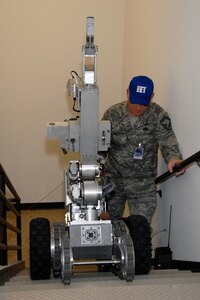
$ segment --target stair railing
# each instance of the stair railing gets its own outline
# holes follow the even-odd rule
[[[8,263],[8,250],[17,251],[17,257],[18,261],[22,261],[21,227],[21,219],[20,204],[21,200],[19,196],[13,186],[1,164],[0,165],[0,266],[6,266]],[[7,238],[7,228],[13,232],[17,235],[16,241],[17,241],[16,245],[9,245]],[[16,226],[12,225],[7,219],[7,212],[9,211],[13,213],[16,220]],[[9,198],[5,195],[9,194]]]

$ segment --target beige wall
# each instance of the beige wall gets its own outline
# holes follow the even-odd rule
[[[199,27],[200,4],[199,0],[88,0],[0,0],[0,103],[0,161],[11,179],[23,202],[54,201],[64,201],[61,185],[45,199],[43,197],[60,184],[63,179],[63,171],[67,160],[59,150],[59,144],[47,141],[45,125],[47,121],[60,121],[72,116],[70,101],[67,97],[65,85],[71,69],[79,71],[81,64],[81,48],[85,38],[86,17],[90,15],[95,17],[95,42],[99,46],[98,63],[98,79],[101,103],[100,116],[108,106],[124,99],[126,88],[131,77],[138,74],[148,74],[155,82],[155,100],[169,110],[184,158],[199,150],[199,139],[200,79],[199,56],[200,50]],[[157,230],[168,228],[169,205],[173,203],[172,242],[174,259],[193,260],[200,261],[199,253],[200,243],[198,230],[200,226],[199,209],[199,168],[188,171],[186,175],[178,179],[173,178],[163,186],[163,199],[159,200]],[[163,245],[167,243],[167,235],[157,235]],[[166,166],[161,162],[161,169],[166,170]]]
[[[126,4],[124,52],[123,75],[123,89],[125,88],[132,74],[147,74],[154,80],[155,86],[155,101],[167,109],[172,120],[172,124],[177,136],[184,159],[200,150],[199,135],[200,121],[199,117],[200,101],[200,77],[199,56],[200,50],[199,27],[200,5],[199,0],[143,0],[137,1],[127,0]],[[161,185],[163,193],[163,198],[158,200],[158,204],[157,215],[155,215],[154,226],[155,233],[166,229],[166,231],[157,234],[153,240],[153,246],[167,246],[168,240],[169,212],[172,204],[172,218],[170,243],[173,253],[173,259],[182,260],[200,261],[200,238],[198,230],[200,226],[199,210],[200,208],[199,196],[200,190],[199,184],[200,174],[198,166],[194,165],[187,171],[185,175],[179,178],[173,178]],[[166,171],[166,165],[160,160],[160,169],[162,172]]]
[[[100,91],[100,116],[113,103],[121,101],[122,93],[122,70],[125,0],[23,0],[0,0],[0,37],[1,41],[0,54],[0,97],[1,101],[0,116],[0,161],[8,174],[23,202],[54,201],[63,201],[62,181],[67,159],[60,151],[58,142],[47,141],[46,134],[46,123],[50,121],[62,121],[73,116],[71,99],[67,96],[66,83],[70,76],[69,71],[76,70],[81,76],[82,58],[82,46],[85,42],[86,30],[86,16],[95,16],[95,43],[99,49],[97,63],[97,78]],[[51,194],[46,199],[42,198],[59,185],[61,185]]]
[[[123,88],[126,88],[132,76],[139,75],[147,75],[153,79],[155,86],[155,100],[166,107],[169,100],[166,97],[167,89],[166,84],[168,73],[168,69],[170,57],[169,58],[168,51],[170,46],[169,39],[170,32],[168,23],[170,15],[172,12],[169,8],[169,1],[161,0],[153,0],[149,1],[147,0],[135,1],[127,0],[125,23],[125,38],[124,42],[125,46],[124,49],[123,78]]]

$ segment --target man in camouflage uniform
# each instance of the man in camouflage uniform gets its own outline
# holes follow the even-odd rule
[[[118,219],[122,217],[126,200],[128,201],[131,215],[144,215],[150,223],[156,207],[157,199],[157,194],[154,180],[157,176],[158,147],[160,147],[163,156],[167,164],[168,170],[172,172],[174,166],[180,163],[182,159],[177,140],[171,126],[171,121],[167,113],[156,103],[151,103],[154,93],[154,85],[151,79],[145,76],[137,76],[132,79],[127,90],[128,101],[117,104],[108,109],[105,113],[103,119],[111,121],[111,144],[108,155],[105,171],[111,175],[116,186],[113,197],[108,201],[108,210],[111,219],[115,218]],[[181,175],[185,171],[181,171],[175,175]]]

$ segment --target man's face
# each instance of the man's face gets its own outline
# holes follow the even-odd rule
[[[149,106],[146,106],[138,104],[131,104],[130,101],[130,94],[129,90],[127,90],[128,104],[128,109],[130,114],[136,116],[140,116],[145,113],[148,107]],[[153,93],[152,98],[154,95]]]
[[[128,101],[128,105],[129,113],[135,116],[140,116],[147,110],[148,106],[141,105],[137,104],[131,104],[130,101]]]

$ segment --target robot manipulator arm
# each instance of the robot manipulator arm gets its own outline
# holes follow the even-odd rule
[[[76,220],[78,221],[87,220],[87,218],[94,218],[93,220],[98,219],[101,213],[106,210],[106,203],[105,199],[106,195],[110,193],[114,188],[114,184],[108,176],[100,176],[101,169],[100,165],[93,166],[91,165],[82,165],[80,161],[71,161],[69,168],[66,174],[65,180],[66,184],[66,208],[70,216],[70,220]]]
[[[66,191],[68,195],[67,200],[68,198],[68,203],[65,204],[74,203],[82,207],[91,206],[98,206],[98,200],[101,200],[103,192],[102,189],[102,180],[99,176],[100,170],[100,165],[84,165],[79,161],[71,161],[67,172],[66,173]]]
[[[112,191],[114,187],[112,183],[103,178],[101,170],[102,164],[102,160],[99,153],[106,152],[110,146],[110,142],[111,126],[109,121],[98,121],[99,113],[99,90],[96,84],[96,59],[97,47],[93,44],[94,38],[93,27],[94,23],[94,19],[90,17],[87,20],[87,32],[86,45],[82,47],[83,63],[83,69],[82,80],[75,71],[70,72],[72,77],[67,83],[68,92],[76,103],[78,99],[78,105],[80,112],[79,120],[64,122],[48,123],[48,138],[59,138],[61,147],[66,153],[69,151],[80,153],[80,161],[70,161],[68,169],[65,174],[65,204],[70,220],[87,220],[88,215],[94,219],[98,220],[99,212],[105,208],[105,198],[108,193]]]

